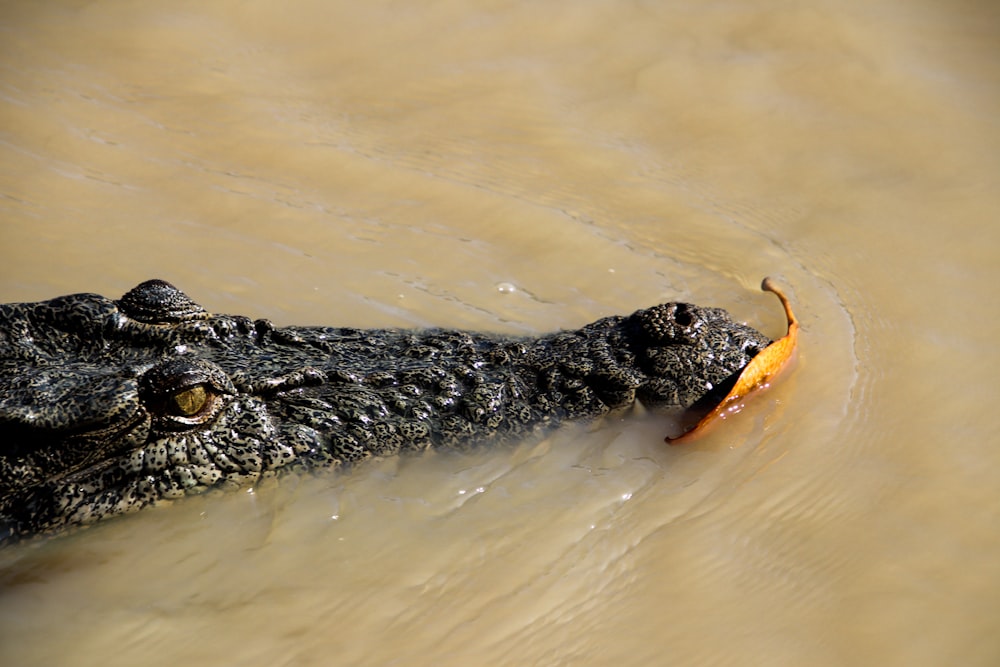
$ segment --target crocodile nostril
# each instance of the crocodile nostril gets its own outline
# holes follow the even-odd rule
[[[691,314],[687,309],[687,304],[678,304],[674,314],[674,321],[681,326],[687,327],[692,323],[693,319]]]

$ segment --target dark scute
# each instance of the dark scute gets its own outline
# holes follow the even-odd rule
[[[153,324],[162,324],[207,318],[207,312],[184,293],[166,281],[155,279],[143,282],[125,294],[117,303],[119,308],[131,318],[141,322]]]

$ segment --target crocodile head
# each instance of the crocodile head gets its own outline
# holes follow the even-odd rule
[[[446,330],[356,329],[320,327],[275,327],[266,320],[211,314],[170,284],[155,279],[141,284],[116,301],[92,294],[76,294],[41,302],[0,305],[0,541],[87,523],[207,489],[243,486],[285,470],[340,466],[375,456],[440,447],[456,448],[524,438],[563,420],[592,418],[642,402],[649,405],[685,410],[734,376],[771,341],[750,327],[733,322],[723,310],[670,302],[623,317],[607,317],[580,329],[529,338]]]

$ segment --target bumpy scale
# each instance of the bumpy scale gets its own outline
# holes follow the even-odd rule
[[[93,294],[76,294],[41,302],[0,305],[0,541],[91,522],[211,488],[239,487],[284,470],[342,466],[369,458],[436,447],[460,448],[529,438],[565,420],[591,419],[627,408],[637,400],[648,406],[684,410],[724,389],[770,341],[756,330],[733,321],[724,310],[679,303],[662,304],[627,316],[608,317],[578,329],[531,338],[438,329],[427,330],[277,327],[265,320],[210,314],[168,282],[147,280],[116,301]]]

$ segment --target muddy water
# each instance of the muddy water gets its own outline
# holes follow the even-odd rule
[[[148,276],[170,279],[211,310],[267,317],[281,324],[439,325],[521,332],[549,331],[674,298],[719,305],[776,336],[784,325],[774,299],[756,291],[761,277],[772,274],[790,289],[805,329],[798,365],[771,393],[695,447],[666,448],[656,419],[638,416],[499,451],[382,461],[343,475],[294,480],[234,494],[193,499],[45,544],[16,547],[0,554],[0,663],[7,665],[307,665],[996,664],[1000,659],[1000,440],[993,412],[998,332],[998,14],[985,4],[882,2],[507,3],[7,2],[0,9],[0,301],[35,300],[85,290],[117,296]]]

